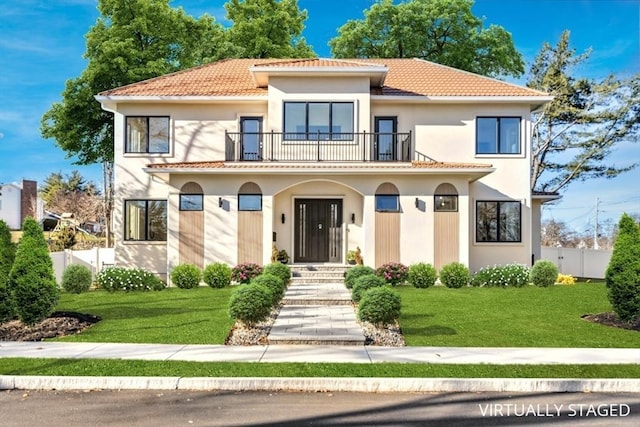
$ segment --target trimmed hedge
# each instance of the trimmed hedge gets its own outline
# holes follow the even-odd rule
[[[418,263],[410,266],[408,272],[408,282],[412,285],[417,288],[426,288],[434,286],[437,279],[437,270],[431,264],[425,263]]]
[[[345,286],[349,289],[353,288],[356,280],[360,277],[368,275],[375,275],[375,270],[370,267],[362,265],[358,265],[348,269],[345,276]]]
[[[530,279],[533,284],[537,286],[544,287],[548,287],[554,285],[558,276],[559,272],[557,266],[549,260],[537,260],[531,269],[530,275]]]
[[[66,292],[79,294],[80,293],[86,292],[90,289],[92,282],[92,273],[86,266],[78,264],[71,264],[64,270],[62,278],[62,287]]]
[[[370,289],[377,287],[385,286],[386,284],[385,280],[379,276],[373,275],[366,275],[360,277],[356,279],[355,283],[352,289],[352,300],[355,302],[359,302],[364,292]]]
[[[363,294],[360,302],[358,306],[358,318],[362,321],[369,322],[379,326],[395,323],[400,316],[401,306],[401,298],[398,292],[388,286],[383,286],[366,290]]]
[[[229,303],[229,313],[231,317],[246,324],[246,325],[251,326],[266,319],[271,313],[273,296],[271,292],[266,286],[256,283],[252,283],[238,287],[235,292],[231,295]]]
[[[200,269],[196,266],[191,264],[182,264],[175,267],[171,273],[171,280],[173,284],[182,289],[188,289],[197,288],[200,284],[202,277],[202,273]]]
[[[231,284],[231,275],[232,269],[227,264],[223,263],[214,263],[206,266],[203,273],[203,281],[208,285],[213,288],[223,288]]]
[[[285,264],[279,262],[271,263],[264,266],[262,274],[268,274],[273,275],[279,277],[282,281],[285,287],[290,282],[292,274],[289,266]]]
[[[468,285],[470,280],[470,273],[468,268],[464,264],[456,262],[451,263],[443,266],[440,272],[440,279],[442,284],[449,288],[460,288]]]
[[[285,286],[281,278],[272,274],[264,273],[256,277],[251,280],[250,284],[257,284],[262,285],[268,288],[272,295],[272,305],[276,306],[284,295]]]

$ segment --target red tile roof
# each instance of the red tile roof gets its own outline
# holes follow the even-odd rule
[[[262,168],[275,169],[291,168],[300,169],[351,169],[408,168],[441,169],[487,169],[493,166],[489,164],[463,163],[452,162],[418,161],[398,163],[394,162],[374,163],[343,163],[339,164],[333,163],[289,163],[267,162],[234,162],[212,161],[203,161],[201,162],[188,162],[160,163],[148,164],[147,167],[151,169],[217,169],[221,168],[232,169],[258,169]]]
[[[100,96],[139,96],[162,97],[199,96],[215,97],[222,96],[266,96],[267,88],[257,87],[250,71],[251,67],[280,67],[295,70],[326,68],[344,68],[352,71],[360,67],[369,69],[373,66],[386,66],[388,70],[384,86],[371,88],[371,95],[447,97],[467,96],[474,97],[525,97],[547,96],[546,93],[418,59],[364,59],[342,60],[314,58],[301,60],[265,59],[227,59],[102,92]]]

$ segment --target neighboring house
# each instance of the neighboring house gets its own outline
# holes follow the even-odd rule
[[[393,260],[408,264],[427,261],[438,267],[456,260],[476,270],[484,266],[514,262],[528,264],[539,257],[539,207],[550,195],[530,194],[531,112],[552,99],[545,93],[417,59],[337,60],[229,59],[107,91],[95,96],[105,110],[115,113],[115,261],[117,265],[139,267],[164,275],[183,262],[201,266],[220,261],[233,265],[242,262],[269,263],[273,244],[289,253],[292,263],[344,263],[347,251],[360,246],[365,263],[374,267]]]
[[[9,228],[13,230],[20,230],[24,219],[28,216],[38,219],[42,217],[42,204],[37,195],[37,181],[24,180],[20,183],[0,184],[0,219],[4,220]]]

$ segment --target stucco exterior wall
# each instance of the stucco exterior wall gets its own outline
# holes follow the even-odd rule
[[[21,229],[21,189],[18,185],[12,184],[3,184],[0,199],[0,218],[6,222],[9,229],[16,230]]]

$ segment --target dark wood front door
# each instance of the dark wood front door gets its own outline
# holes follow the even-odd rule
[[[295,245],[294,262],[341,262],[342,252],[342,200],[336,199],[295,199]]]

